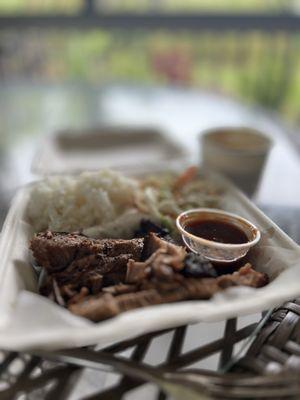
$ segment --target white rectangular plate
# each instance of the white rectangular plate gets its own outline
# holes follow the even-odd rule
[[[33,232],[32,227],[26,222],[25,215],[26,206],[31,192],[31,185],[21,189],[14,199],[3,228],[0,244],[0,348],[16,350],[68,348],[96,344],[103,346],[152,331],[204,321],[218,321],[233,317],[261,311],[279,305],[284,301],[292,299],[300,295],[300,248],[242,194],[229,184],[214,177],[225,189],[222,208],[246,217],[259,227],[263,234],[262,242],[252,251],[253,264],[256,269],[268,273],[272,283],[263,288],[253,289],[244,287],[228,289],[207,301],[188,301],[148,307],[127,312],[103,322],[94,323],[74,315],[47,299],[37,294],[37,278],[32,267],[28,244]]]

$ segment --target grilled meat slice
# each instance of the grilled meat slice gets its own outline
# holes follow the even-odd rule
[[[147,254],[147,259],[141,262],[137,262],[133,260],[129,260],[127,267],[126,283],[135,283],[140,282],[146,279],[150,276],[155,276],[159,279],[169,280],[173,280],[175,273],[183,269],[184,265],[184,260],[186,256],[186,252],[185,248],[166,241],[160,238],[155,233],[151,233],[144,239],[144,247],[142,255],[142,259],[145,254]]]
[[[88,238],[82,235],[70,233],[55,233],[48,231],[48,232],[36,234],[31,241],[30,246],[37,264],[45,268],[48,273],[52,273],[68,269],[71,271],[91,269],[103,274],[113,270],[119,269],[119,261],[124,268],[129,258],[136,260],[140,259],[143,246],[143,239],[122,240],[110,239],[97,240]]]
[[[247,264],[232,274],[217,277],[212,268],[205,260],[200,260],[195,255],[188,255],[184,247],[178,246],[164,240],[152,232],[144,239],[123,240],[111,239],[96,240],[87,238],[84,235],[46,232],[35,236],[31,242],[31,248],[38,264],[45,268],[48,274],[46,282],[41,292],[61,305],[67,307],[71,312],[95,321],[99,321],[113,316],[125,311],[141,307],[164,303],[169,303],[183,300],[208,299],[218,292],[228,287],[240,285],[255,287],[261,287],[268,283],[268,279],[266,275],[252,269],[251,265]],[[187,261],[193,263],[188,267],[193,267],[193,274],[186,274]],[[199,276],[199,264],[202,269]],[[142,258],[146,253],[147,259]]]
[[[101,290],[103,285],[108,284],[114,284],[125,280],[127,264],[129,259],[140,260],[143,247],[143,239],[123,240],[108,239],[102,240],[90,239],[82,235],[76,234],[54,233],[49,232],[37,234],[32,240],[30,247],[38,264],[46,269],[48,276],[47,281],[41,289],[41,293],[45,294],[56,299],[59,299],[58,293],[60,290],[63,300],[67,302],[80,292],[83,287],[86,289],[83,294],[98,294]]]
[[[142,260],[146,260],[157,250],[162,248],[166,250],[166,249],[170,251],[179,251],[182,247],[173,241],[166,239],[166,237],[159,236],[159,235],[153,232],[150,232],[145,236],[144,241],[144,245],[143,249],[142,256],[141,255]]]
[[[267,275],[259,272],[252,269],[252,265],[249,263],[247,263],[237,271],[231,274],[218,277],[218,282],[220,287],[225,288],[232,286],[240,285],[253,287],[258,288],[265,286],[269,283],[269,279]]]
[[[94,321],[99,321],[111,317],[128,310],[163,303],[168,303],[185,300],[202,299],[208,299],[226,287],[241,285],[253,287],[260,287],[268,283],[268,279],[265,274],[253,270],[250,264],[247,264],[238,271],[230,275],[223,276],[216,278],[204,278],[200,279],[194,278],[183,278],[178,282],[174,281],[166,284],[158,281],[148,281],[146,285],[142,285],[141,290],[131,293],[124,293],[114,296],[101,295],[88,297],[81,302],[72,304],[68,307],[71,312]]]

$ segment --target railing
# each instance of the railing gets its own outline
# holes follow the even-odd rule
[[[218,32],[229,31],[253,31],[257,30],[269,33],[276,31],[293,32],[300,30],[300,16],[291,14],[274,15],[256,14],[223,14],[210,13],[192,14],[156,13],[152,14],[116,13],[111,14],[97,13],[92,6],[83,10],[79,15],[64,15],[60,14],[42,15],[11,15],[0,16],[0,29],[14,28],[19,29],[26,29],[35,27],[48,29],[53,28],[67,29],[76,27],[89,29],[94,28],[117,29],[156,29],[205,31],[210,30]]]

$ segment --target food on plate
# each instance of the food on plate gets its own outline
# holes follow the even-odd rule
[[[208,299],[216,293],[231,286],[243,285],[253,287],[262,287],[269,281],[265,274],[255,271],[250,264],[246,264],[236,272],[230,275],[218,276],[216,271],[210,262],[196,255],[189,253],[185,247],[177,244],[154,232],[150,232],[143,238],[127,240],[115,239],[93,239],[77,234],[56,233],[48,231],[34,236],[31,242],[31,248],[37,264],[44,268],[47,272],[46,281],[41,288],[41,293],[47,296],[77,315],[98,321],[111,317],[128,310],[157,304],[196,299]]]
[[[47,231],[46,233],[38,234],[33,237],[30,246],[36,261],[38,265],[43,267],[48,274],[47,282],[42,288],[42,293],[50,293],[53,288],[53,282],[61,288],[62,296],[68,299],[74,295],[83,287],[87,288],[91,293],[98,293],[103,284],[120,281],[125,278],[126,272],[126,267],[129,260],[140,260],[143,248],[143,239],[122,240],[108,239],[101,240],[91,239],[81,235],[75,234],[54,233]]]
[[[89,319],[96,322],[116,315],[122,312],[137,308],[165,303],[175,302],[185,300],[208,299],[218,292],[229,287],[241,285],[253,287],[259,287],[263,286],[267,283],[267,279],[265,275],[254,270],[249,263],[232,274],[221,276],[217,278],[204,278],[200,279],[192,278],[184,278],[177,273],[177,277],[182,279],[171,282],[162,282],[156,281],[146,282],[138,291],[134,286],[131,293],[128,289],[126,293],[115,294],[112,292],[107,292],[102,295],[86,297],[81,301],[70,305],[69,310],[75,314]]]
[[[67,266],[77,265],[79,261],[94,265],[100,265],[100,268],[107,270],[103,261],[125,255],[128,255],[135,259],[140,257],[143,247],[143,239],[137,239],[127,240],[121,239],[117,240],[113,239],[108,239],[100,240],[88,238],[82,235],[77,234],[59,233],[48,232],[35,235],[31,242],[31,247],[38,263],[42,265],[51,272],[55,272],[63,269]]]
[[[29,244],[36,263],[44,271],[40,276],[40,293],[77,315],[88,318],[93,321],[99,321],[136,308],[185,300],[208,299],[216,293],[228,287],[242,285],[258,288],[268,283],[268,277],[264,274],[254,270],[249,262],[232,274],[220,276],[220,269],[215,267],[207,258],[193,253],[185,246],[179,233],[176,228],[176,217],[184,211],[202,207],[210,208],[222,205],[222,190],[214,184],[201,176],[197,168],[191,167],[181,174],[170,173],[148,176],[142,179],[128,178],[119,173],[112,171],[87,172],[77,176],[50,177],[33,186],[27,212],[29,221],[37,232]],[[235,239],[241,232],[230,230],[225,226],[221,226],[222,230]],[[196,234],[200,228],[202,236],[207,226],[193,226],[188,227]]]
[[[76,176],[51,176],[35,184],[32,189],[27,211],[28,219],[37,232],[49,229],[53,231],[64,232],[72,232],[79,231],[90,237],[99,238],[131,238],[140,225],[141,220],[147,218],[169,229],[172,233],[176,233],[175,220],[179,212],[196,207],[216,207],[220,205],[222,194],[222,190],[213,183],[202,177],[197,168],[193,167],[180,174],[172,172],[148,176],[142,179],[130,178],[111,170],[103,170],[96,172],[85,172]]]
[[[142,190],[142,194],[139,199],[138,205],[140,209],[147,213],[151,219],[153,219],[170,230],[171,234],[175,234],[176,230],[176,226],[175,221],[177,216],[183,211],[195,208],[204,207],[219,207],[222,199],[222,189],[213,182],[201,176],[201,175],[196,167],[190,167],[181,174],[174,174],[174,173],[155,175],[145,177],[140,183]]]

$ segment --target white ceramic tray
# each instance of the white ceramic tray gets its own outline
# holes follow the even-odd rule
[[[209,301],[189,301],[149,307],[127,312],[108,320],[96,324],[74,315],[47,299],[35,293],[37,289],[37,278],[31,264],[31,257],[28,248],[28,243],[33,233],[32,227],[26,222],[25,209],[31,190],[31,185],[21,189],[14,199],[3,228],[0,245],[0,348],[16,350],[68,348],[96,344],[103,346],[153,331],[203,321],[218,321],[237,316],[265,310],[300,295],[300,251],[298,246],[242,194],[229,184],[214,177],[225,189],[223,208],[241,215],[249,219],[261,229],[263,236],[261,243],[253,250],[252,255],[256,269],[267,272],[271,280],[270,284],[261,289],[239,288],[229,289],[217,295]]]

